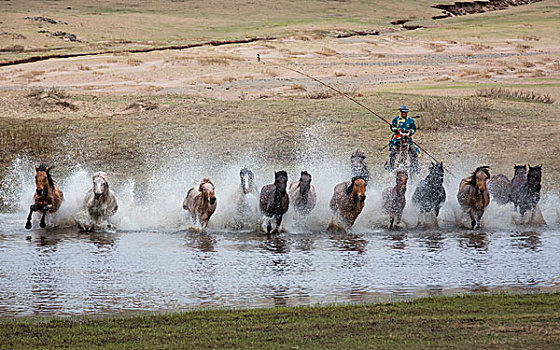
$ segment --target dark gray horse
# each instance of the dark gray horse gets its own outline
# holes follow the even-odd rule
[[[437,224],[437,217],[442,206],[446,199],[446,192],[443,185],[444,171],[443,162],[438,163],[432,163],[428,176],[424,179],[420,181],[412,197],[412,201],[419,209],[422,214],[434,213]]]
[[[299,181],[295,182],[290,185],[289,192],[290,203],[291,203],[295,210],[299,215],[304,216],[308,215],[314,209],[317,200],[317,196],[315,191],[315,187],[311,184],[312,180],[312,176],[306,171],[302,171],[300,177]]]
[[[527,179],[525,184],[521,186],[519,206],[519,211],[522,216],[528,211],[533,210],[537,205],[540,199],[541,182],[542,174],[542,165],[533,167],[529,165],[529,170],[527,174]]]
[[[523,197],[525,196],[527,180],[527,165],[514,165],[514,176],[511,182],[511,188],[510,199],[514,204],[515,210],[517,211]]]
[[[277,233],[282,221],[282,217],[287,211],[289,207],[289,197],[286,190],[288,178],[287,172],[282,170],[275,173],[275,183],[263,186],[260,193],[260,208],[264,215],[268,218],[267,227],[267,236],[271,233]],[[272,220],[275,220],[275,227],[272,231]]]

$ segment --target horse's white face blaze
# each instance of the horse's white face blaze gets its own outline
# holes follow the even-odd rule
[[[247,194],[251,192],[251,179],[249,173],[245,173],[241,175],[241,185],[244,193]]]
[[[214,192],[214,187],[212,184],[208,183],[204,183],[201,187],[202,191],[201,190],[203,198],[208,200],[211,203],[209,204],[214,204],[216,200],[215,191]]]

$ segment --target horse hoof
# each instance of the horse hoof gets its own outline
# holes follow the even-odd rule
[[[45,228],[46,227],[46,223],[45,222],[41,222],[40,225],[41,228]]]
[[[31,229],[32,227],[32,226],[31,222],[27,222],[25,226],[26,229]]]

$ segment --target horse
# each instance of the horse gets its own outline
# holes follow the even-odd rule
[[[83,228],[88,231],[97,226],[99,226],[102,221],[108,217],[114,215],[118,209],[118,205],[116,197],[109,187],[107,176],[104,172],[97,172],[92,176],[93,186],[87,192],[84,199],[83,206],[86,212],[89,216],[93,224],[89,224]]]
[[[358,149],[352,153],[351,158],[351,177],[361,177],[365,180],[366,184],[368,183],[370,176],[369,170],[367,165],[365,162],[366,157],[363,151]]]
[[[431,215],[434,219],[435,226],[437,226],[437,219],[440,209],[445,201],[446,199],[446,192],[443,185],[444,173],[443,162],[438,163],[432,163],[427,177],[419,182],[419,183],[413,194],[412,199],[413,203],[418,207],[422,216]]]
[[[490,201],[489,192],[487,188],[487,182],[491,175],[488,166],[482,166],[477,168],[470,176],[461,180],[457,196],[458,201],[463,211],[469,214],[471,221],[471,229],[481,228],[481,219],[484,213],[485,209],[488,205]]]
[[[217,206],[217,199],[215,193],[215,187],[210,178],[204,177],[201,181],[198,187],[193,187],[189,189],[186,196],[183,201],[183,209],[187,210],[191,214],[193,222],[200,224],[202,229],[206,228],[211,217],[215,211]]]
[[[290,202],[293,206],[295,211],[302,216],[307,216],[314,209],[317,200],[317,196],[315,191],[315,187],[311,184],[312,178],[311,174],[306,171],[302,171],[300,177],[299,181],[292,183],[289,188],[289,196]]]
[[[488,182],[488,189],[491,197],[493,201],[500,205],[505,205],[509,203],[511,199],[512,183],[510,179],[505,175],[499,174],[491,177],[491,178]]]
[[[40,223],[40,227],[42,228],[46,227],[45,218],[47,213],[55,213],[60,208],[63,198],[63,192],[56,187],[51,175],[50,172],[54,167],[50,167],[42,163],[39,167],[35,167],[36,173],[35,177],[36,187],[36,191],[34,195],[34,204],[30,205],[30,210],[25,227],[27,229],[31,229],[32,225],[31,220],[33,212],[37,211],[41,211],[42,215]]]
[[[275,183],[263,186],[260,193],[260,198],[259,202],[261,211],[267,218],[267,235],[278,232],[281,224],[283,215],[286,213],[289,207],[289,196],[286,190],[288,179],[287,172],[283,170],[281,171],[275,172]],[[272,220],[275,220],[275,227],[272,231]]]
[[[352,227],[358,217],[362,211],[365,204],[366,194],[366,182],[364,178],[357,176],[359,177],[353,177],[351,182],[344,182],[337,184],[334,188],[333,196],[330,201],[330,208],[333,212],[334,215],[342,219],[344,225],[348,228]]]
[[[398,225],[401,220],[403,211],[406,204],[406,189],[408,178],[408,174],[406,170],[398,170],[396,173],[396,185],[385,189],[382,194],[382,206],[383,212],[389,216],[390,221],[389,226],[389,230],[392,231],[395,224]]]
[[[235,212],[230,221],[226,223],[226,228],[238,230],[246,226],[250,226],[252,219],[257,218],[258,208],[258,203],[259,193],[254,180],[255,177],[253,172],[247,168],[242,168],[239,173],[240,177],[240,183],[238,189],[234,194],[232,200],[235,204]]]
[[[517,211],[520,204],[525,191],[524,186],[526,186],[527,180],[527,169],[526,165],[514,165],[514,176],[511,181],[511,187],[510,200],[513,202],[515,210]]]
[[[540,201],[540,197],[542,174],[542,165],[533,167],[529,165],[529,170],[527,174],[527,182],[521,186],[520,191],[519,212],[523,218],[527,212],[530,212],[530,216],[524,219],[526,223],[541,224],[545,224],[545,222],[539,207],[538,206],[538,202]]]

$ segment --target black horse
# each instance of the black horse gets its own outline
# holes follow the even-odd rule
[[[521,186],[519,206],[519,211],[522,216],[528,211],[533,210],[537,205],[540,199],[541,184],[542,172],[542,165],[533,167],[529,165],[529,170],[527,176],[526,183]]]
[[[413,203],[419,208],[420,212],[424,214],[431,213],[435,214],[436,220],[442,206],[446,199],[446,192],[443,185],[444,171],[443,162],[438,163],[432,163],[428,176],[424,179],[420,181],[414,192],[412,199]]]
[[[511,188],[510,199],[514,204],[515,210],[517,211],[526,192],[527,176],[527,165],[514,165],[514,176],[511,181]]]
[[[260,193],[260,208],[264,215],[268,218],[267,229],[267,236],[271,233],[277,233],[282,221],[282,217],[287,211],[289,207],[289,197],[286,190],[288,178],[287,172],[282,170],[275,173],[275,183],[263,186]],[[275,220],[275,227],[272,231],[272,220]]]

